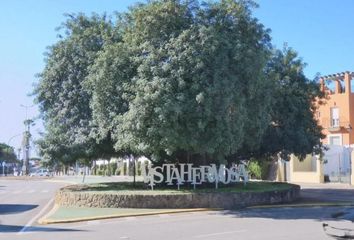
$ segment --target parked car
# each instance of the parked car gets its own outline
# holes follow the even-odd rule
[[[49,176],[52,174],[46,169],[39,169],[34,172],[30,173],[30,176]]]

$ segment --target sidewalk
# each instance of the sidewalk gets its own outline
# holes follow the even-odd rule
[[[347,184],[332,183],[316,184],[294,183],[301,186],[301,197],[302,201],[313,202],[354,202],[354,186]]]
[[[330,182],[326,183],[293,183],[301,186],[301,189],[353,189],[354,191],[354,185],[351,185],[347,183],[333,183]]]

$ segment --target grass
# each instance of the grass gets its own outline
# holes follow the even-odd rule
[[[73,185],[65,188],[66,190],[71,191],[96,192],[101,192],[118,193],[122,192],[127,193],[127,192],[132,193],[157,193],[161,194],[182,193],[199,193],[218,192],[231,193],[252,192],[256,192],[279,191],[289,189],[292,185],[286,183],[270,182],[249,182],[245,185],[242,183],[237,183],[226,185],[220,183],[218,189],[215,189],[215,184],[209,184],[197,185],[195,190],[192,185],[181,185],[179,190],[177,190],[177,186],[169,186],[163,185],[154,187],[154,191],[151,191],[150,187],[142,182],[137,182],[135,186],[130,182],[108,182],[106,183],[99,183],[80,185]]]
[[[107,208],[75,207],[59,206],[52,210],[50,214],[39,220],[39,224],[44,224],[65,223],[86,221],[93,220],[106,219],[124,217],[142,216],[162,214],[181,213],[190,212],[209,211],[217,209],[201,208],[170,209],[166,209],[136,208]]]

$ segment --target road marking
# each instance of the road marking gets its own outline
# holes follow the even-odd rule
[[[30,190],[26,193],[30,193],[28,194],[33,193],[36,191],[34,190]]]
[[[167,218],[171,216],[168,214],[159,214],[158,216],[161,218]]]
[[[41,193],[48,193],[50,191],[46,190],[42,190]]]
[[[54,201],[54,198],[52,198],[41,210],[41,211],[30,220],[17,234],[17,235],[21,235],[24,234],[27,228],[31,227],[31,226],[50,206]]]
[[[132,221],[136,220],[136,217],[125,217],[124,219],[127,221]]]
[[[201,238],[210,237],[222,235],[229,234],[237,233],[246,232],[246,230],[239,230],[235,231],[231,231],[223,232],[208,234],[198,235],[193,238]]]
[[[15,191],[11,193],[13,194],[20,194],[21,193],[21,189],[20,191]]]

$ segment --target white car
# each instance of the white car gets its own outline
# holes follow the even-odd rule
[[[50,176],[50,172],[48,170],[44,169],[39,169],[36,171],[31,173],[30,176]]]

